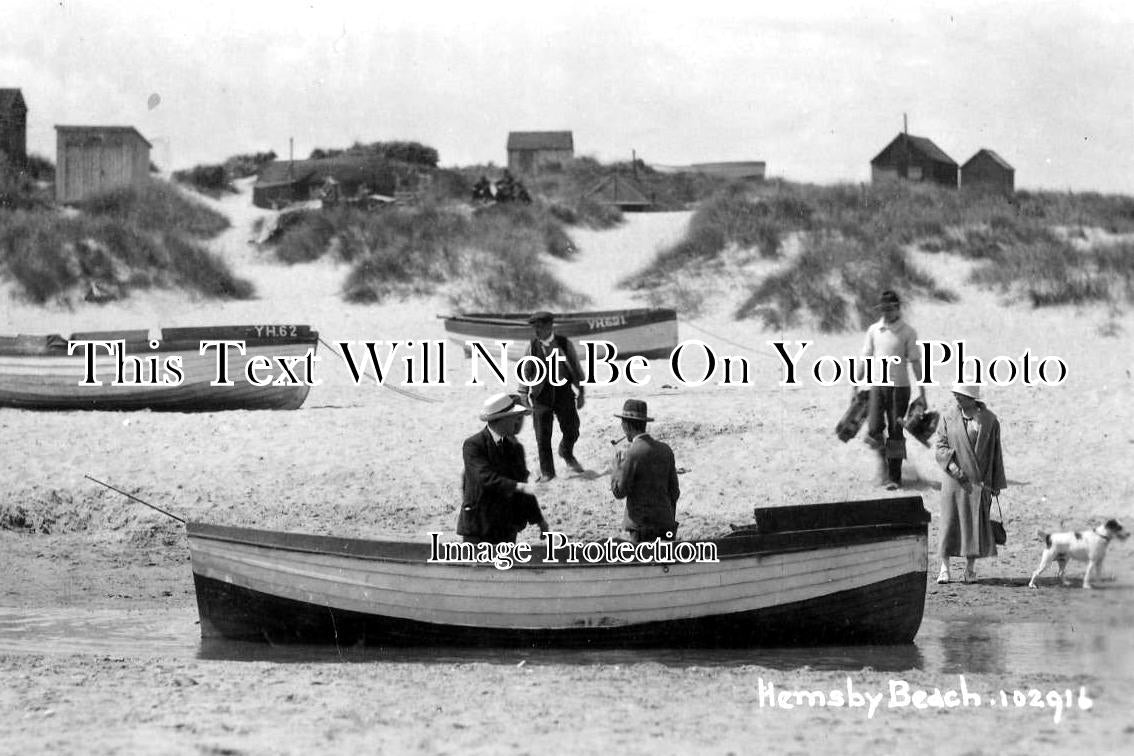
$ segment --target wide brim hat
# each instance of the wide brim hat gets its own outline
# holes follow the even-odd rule
[[[614,413],[614,416],[623,419],[650,422],[654,419],[648,416],[647,404],[644,400],[628,399],[624,402],[623,408],[621,413]]]
[[[534,324],[554,321],[554,316],[551,312],[545,311],[536,311],[526,320],[530,324]]]
[[[505,393],[497,393],[486,399],[483,405],[480,419],[487,422],[511,416],[530,414],[531,410],[521,404],[516,396]]]
[[[977,384],[959,383],[954,385],[951,389],[952,393],[968,397],[979,402],[983,402],[981,395],[981,387]]]

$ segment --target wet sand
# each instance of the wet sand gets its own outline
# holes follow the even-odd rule
[[[907,313],[922,339],[963,340],[971,356],[1058,355],[1070,368],[1064,386],[988,388],[989,404],[1002,420],[1009,487],[1001,497],[1010,541],[997,557],[978,562],[978,584],[928,585],[926,619],[972,628],[972,659],[960,647],[947,664],[910,664],[909,670],[778,668],[758,664],[548,663],[501,653],[501,661],[245,662],[132,653],[0,652],[0,752],[196,753],[411,752],[749,752],[755,742],[783,753],[902,751],[1118,752],[1134,729],[1134,659],[1125,651],[1103,670],[1061,655],[1018,672],[972,661],[993,654],[1006,626],[1061,622],[1127,636],[1134,616],[1134,543],[1113,543],[1106,566],[1117,578],[1092,591],[1054,585],[1054,569],[1035,591],[1025,585],[1040,555],[1035,530],[1082,529],[1109,517],[1134,524],[1134,402],[1128,341],[1134,318],[1095,307],[1038,310],[963,286],[964,263],[948,256],[922,256],[921,261],[962,295],[953,305],[914,302]],[[471,364],[453,347],[445,385],[416,386],[408,393],[352,383],[348,371],[324,350],[319,385],[297,412],[236,412],[190,415],[142,413],[41,413],[0,410],[0,430],[11,440],[2,473],[2,514],[18,513],[31,530],[0,530],[0,608],[136,612],[141,627],[159,617],[192,617],[192,581],[182,526],[82,478],[87,472],[186,518],[275,529],[344,534],[452,532],[459,498],[459,442],[480,427],[475,415],[495,385],[467,386]],[[578,455],[592,475],[558,479],[543,488],[539,498],[552,525],[581,538],[613,535],[622,514],[601,475],[618,422],[611,416],[630,395],[649,401],[655,434],[671,444],[684,470],[679,515],[685,537],[712,536],[751,519],[752,507],[887,496],[873,481],[873,459],[860,440],[841,444],[832,431],[850,392],[844,387],[779,385],[783,373],[768,340],[811,341],[814,355],[854,355],[862,334],[826,336],[806,327],[781,334],[730,320],[724,294],[696,319],[682,323],[681,339],[701,339],[721,353],[750,358],[750,386],[682,385],[661,361],[651,363],[652,384],[638,390],[621,383],[590,389]],[[311,323],[329,340],[442,340],[443,297],[367,307],[342,304],[336,291],[346,271],[327,263],[279,267],[246,242],[254,215],[246,196],[221,203],[236,227],[216,245],[261,291],[258,301],[217,304],[161,293],[114,305],[37,309],[3,298],[5,330],[24,332],[231,323]],[[613,282],[654,253],[653,239],[670,238],[681,218],[641,215],[605,235],[579,235],[580,258],[555,270],[599,306],[627,303]],[[927,689],[957,690],[960,672],[985,703],[940,710],[884,705],[871,717],[856,707],[766,705],[769,682],[780,692],[847,689],[887,694],[892,680]],[[1094,705],[1087,712],[1073,706],[1055,723],[1051,707],[992,706],[993,690],[1077,691],[1084,685]],[[911,442],[904,494],[922,495],[931,514],[930,549],[936,545],[938,472],[928,450]],[[930,388],[930,406],[944,408],[949,392]],[[533,465],[534,442],[527,428],[523,438]],[[1081,579],[1083,566],[1074,562],[1068,574]],[[1116,324],[1119,336],[1099,335]]]

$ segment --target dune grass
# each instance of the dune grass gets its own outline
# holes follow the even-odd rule
[[[1076,229],[1097,228],[1113,233],[1134,233],[1134,198],[1088,194],[1020,192],[1013,196],[975,194],[895,182],[876,186],[835,185],[827,187],[771,182],[755,188],[726,188],[701,205],[692,218],[686,235],[622,284],[658,299],[659,293],[680,291],[679,281],[702,265],[718,260],[729,246],[756,248],[762,256],[775,259],[789,234],[799,236],[799,251],[774,272],[752,283],[734,314],[737,319],[759,318],[770,327],[786,327],[807,319],[825,332],[861,327],[875,316],[869,308],[882,289],[896,289],[909,296],[951,301],[955,296],[911,262],[910,249],[954,253],[978,262],[970,279],[974,285],[1026,300],[1035,306],[1134,299],[1134,257],[1125,243],[1082,250],[1072,242]]]
[[[35,303],[88,299],[100,301],[125,298],[131,291],[153,288],[183,288],[214,298],[250,298],[254,292],[252,283],[236,277],[226,264],[201,245],[201,239],[213,236],[228,226],[227,219],[199,204],[187,201],[179,191],[163,182],[151,181],[144,186],[112,191],[84,202],[77,214],[62,214],[54,209],[0,211],[0,274],[16,283],[18,293]]]
[[[376,212],[344,207],[294,214],[274,248],[276,257],[287,263],[307,262],[327,255],[352,267],[343,286],[343,297],[350,302],[371,303],[444,290],[454,306],[463,308],[522,309],[540,306],[575,306],[584,300],[557,281],[547,268],[542,254],[572,255],[574,248],[562,227],[538,207],[519,205],[490,206],[470,212],[459,204],[427,200],[414,205],[389,208]]]
[[[188,197],[171,184],[160,180],[150,179],[144,183],[118,188],[99,194],[80,203],[79,208],[90,216],[107,218],[150,232],[172,232],[203,239],[213,238],[231,226],[228,219],[223,215]]]

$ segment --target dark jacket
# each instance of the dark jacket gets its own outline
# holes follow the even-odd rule
[[[559,371],[561,377],[566,380],[569,386],[578,387],[583,379],[583,372],[577,357],[574,346],[567,337],[560,334],[553,334],[553,347],[549,350],[536,338],[531,339],[526,355],[538,357],[546,362],[551,351],[558,349],[559,353],[564,356],[566,362],[560,362]],[[520,394],[529,396],[533,402],[550,386],[551,368],[550,364],[545,379],[538,384],[532,386],[520,385]],[[526,363],[523,367],[523,376],[526,382],[535,378],[535,368]]]
[[[462,506],[457,525],[457,534],[487,541],[514,541],[517,533],[529,524],[536,524],[541,519],[535,497],[517,492],[517,482],[527,482],[529,476],[523,446],[513,439],[503,438],[499,446],[486,427],[464,441],[462,452],[464,464],[462,483]]]
[[[676,470],[674,454],[669,446],[644,433],[635,437],[620,465],[611,474],[611,490],[616,499],[627,499],[626,514],[628,519],[627,528],[653,533],[662,533],[666,530],[676,531],[676,504],[680,495],[680,489]]]

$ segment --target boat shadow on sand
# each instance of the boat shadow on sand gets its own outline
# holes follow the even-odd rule
[[[214,661],[267,661],[279,663],[375,663],[460,664],[479,663],[508,666],[549,665],[571,666],[657,664],[668,667],[726,667],[753,666],[779,670],[857,671],[861,670],[894,671],[925,668],[922,651],[914,644],[863,646],[834,646],[743,649],[595,649],[423,647],[378,647],[362,645],[343,647],[320,645],[274,645],[257,642],[210,638],[202,639],[198,659]]]

